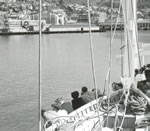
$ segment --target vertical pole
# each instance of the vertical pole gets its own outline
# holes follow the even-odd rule
[[[131,52],[131,56],[132,56],[130,60],[129,59],[130,64],[129,62],[129,68],[131,71],[131,76],[133,79],[134,81],[134,70],[139,68],[140,65],[139,61],[138,52],[137,37],[137,22],[136,17],[137,19],[136,14],[136,0],[124,0],[124,4],[126,5],[126,8],[124,8],[124,14],[126,15],[125,20],[126,18],[125,25],[126,34],[127,44],[130,46],[128,46]]]
[[[133,73],[132,71],[132,77],[134,77],[134,72],[135,74],[134,70],[139,68],[140,65],[139,64],[138,50],[137,43],[138,42],[137,39],[138,36],[137,35],[138,31],[137,33],[137,13],[136,15],[137,11],[137,0],[133,0],[132,5],[133,5],[132,9],[133,7],[132,11],[133,9],[133,23],[132,21],[133,25],[132,29],[133,27],[132,36],[134,37],[130,38],[133,40],[131,40],[132,44],[131,42],[132,46],[132,56],[133,54],[132,59],[133,63],[132,67],[133,65],[132,69]]]
[[[94,84],[94,87],[96,91],[96,96],[97,106],[97,110],[99,122],[100,124],[100,119],[101,121],[100,117],[99,108],[98,97],[98,93],[97,90],[98,92],[97,86],[97,82],[95,70],[94,66],[95,68],[94,54],[93,46],[92,41],[93,43],[92,39],[91,28],[91,19],[90,8],[90,4],[89,0],[87,0],[88,12],[88,17],[89,31],[90,45],[90,52],[92,67],[92,72]]]
[[[145,57],[143,53],[142,59],[143,67],[145,63],[145,58],[143,57]],[[142,48],[144,53],[144,44],[142,42]]]
[[[39,114],[38,118],[39,120],[39,131],[41,131],[41,93],[42,95],[41,90],[41,51],[42,39],[41,34],[42,36],[41,27],[41,10],[42,12],[41,4],[42,4],[41,0],[39,0],[39,76],[38,74],[39,80],[39,103],[38,104],[39,108],[38,106],[39,111],[38,115]]]
[[[106,127],[108,125],[109,117],[109,113],[110,99],[109,100],[110,96],[111,84],[111,71],[112,63],[111,65],[112,61],[112,51],[111,53],[112,47],[112,30],[113,32],[112,27],[113,23],[112,25],[113,21],[113,15],[112,17],[113,13],[112,12],[113,12],[112,8],[113,10],[113,2],[115,1],[111,0],[111,25],[110,35],[109,50],[109,66],[108,81],[108,98],[107,105],[108,103],[107,108],[107,112],[108,112],[107,116]]]

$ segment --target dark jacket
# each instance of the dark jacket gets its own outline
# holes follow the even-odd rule
[[[72,106],[74,110],[75,110],[84,105],[82,99],[80,98],[75,98],[77,99],[73,99],[72,102]]]

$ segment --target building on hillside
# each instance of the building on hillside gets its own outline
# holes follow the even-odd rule
[[[72,14],[70,17],[71,20],[77,21],[78,19],[78,15],[76,14]]]
[[[72,14],[71,16],[67,17],[66,22],[66,24],[73,24],[77,23],[78,17],[78,15],[76,14]]]
[[[98,19],[98,23],[102,23],[105,22],[106,18],[106,12],[100,12],[99,15]]]
[[[49,15],[50,15],[50,24],[55,25],[64,25],[65,24],[67,15],[66,14],[63,10],[59,9],[57,9],[53,10]]]
[[[60,14],[50,13],[50,24],[55,25],[64,25],[65,23],[65,21],[66,17],[64,15]]]
[[[43,13],[42,11],[42,20],[45,20],[47,24],[50,24],[50,13],[48,11],[44,11]]]
[[[88,14],[80,14],[79,13],[77,22],[80,23],[87,23],[88,21]]]

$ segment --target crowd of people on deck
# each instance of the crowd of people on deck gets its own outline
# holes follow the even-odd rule
[[[139,69],[136,69],[135,72],[135,78],[137,81],[137,88],[139,89],[149,97],[150,97],[150,64],[148,64],[143,66]],[[113,82],[112,85],[112,90],[115,91],[116,91],[123,88],[123,84],[121,82],[117,83],[118,82]]]
[[[99,97],[102,97],[103,96],[103,92],[102,94],[99,89],[95,90],[97,89],[92,89],[92,91],[88,91],[88,88],[86,87],[82,87],[81,90],[81,96],[78,91],[73,91],[71,94],[72,99],[71,102],[65,102],[62,97],[56,99],[54,103],[52,105],[51,103],[52,110],[47,111],[43,109],[41,112],[42,118],[43,116],[44,121],[51,120],[51,122],[55,121],[55,118],[57,118],[61,116],[66,116],[70,113],[84,105],[94,100]]]
[[[94,100],[98,97],[102,97],[104,94],[98,89],[92,89],[92,91],[88,91],[88,88],[86,87],[82,87],[81,90],[81,94],[77,91],[73,91],[71,94],[72,99],[71,102],[65,102],[61,96],[61,98],[57,98],[53,104],[52,105],[51,104],[52,110],[48,111],[42,110],[41,113],[42,116],[45,121],[50,120],[50,122],[52,122],[56,120],[53,118],[57,118],[61,116],[66,116],[70,113],[84,105]],[[137,80],[137,88],[139,89],[149,97],[150,97],[150,64],[149,64],[135,70],[135,77]],[[112,90],[115,91],[116,91],[123,88],[123,84],[121,82],[117,83],[118,82],[113,82],[112,85]]]

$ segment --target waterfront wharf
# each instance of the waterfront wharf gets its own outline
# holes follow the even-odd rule
[[[117,26],[116,25],[116,22],[102,22],[104,23],[99,23],[99,25],[98,25],[101,29],[102,30],[111,30],[111,27],[114,31],[115,27],[115,25],[116,27],[116,30],[123,30],[124,28],[124,23],[123,22],[119,22],[118,21]],[[150,30],[150,20],[140,20],[142,21],[137,21],[137,26],[138,30]]]
[[[53,26],[48,28],[45,30],[41,32],[44,34],[49,34],[64,33],[88,33],[89,31],[89,27],[87,26],[73,26],[75,27],[67,26]],[[31,31],[24,31],[20,30],[18,31],[12,31],[4,32],[0,32],[0,35],[28,35],[35,34],[39,34],[39,31],[33,31],[35,30]],[[98,26],[92,26],[91,28],[91,32],[104,32],[104,30]]]

